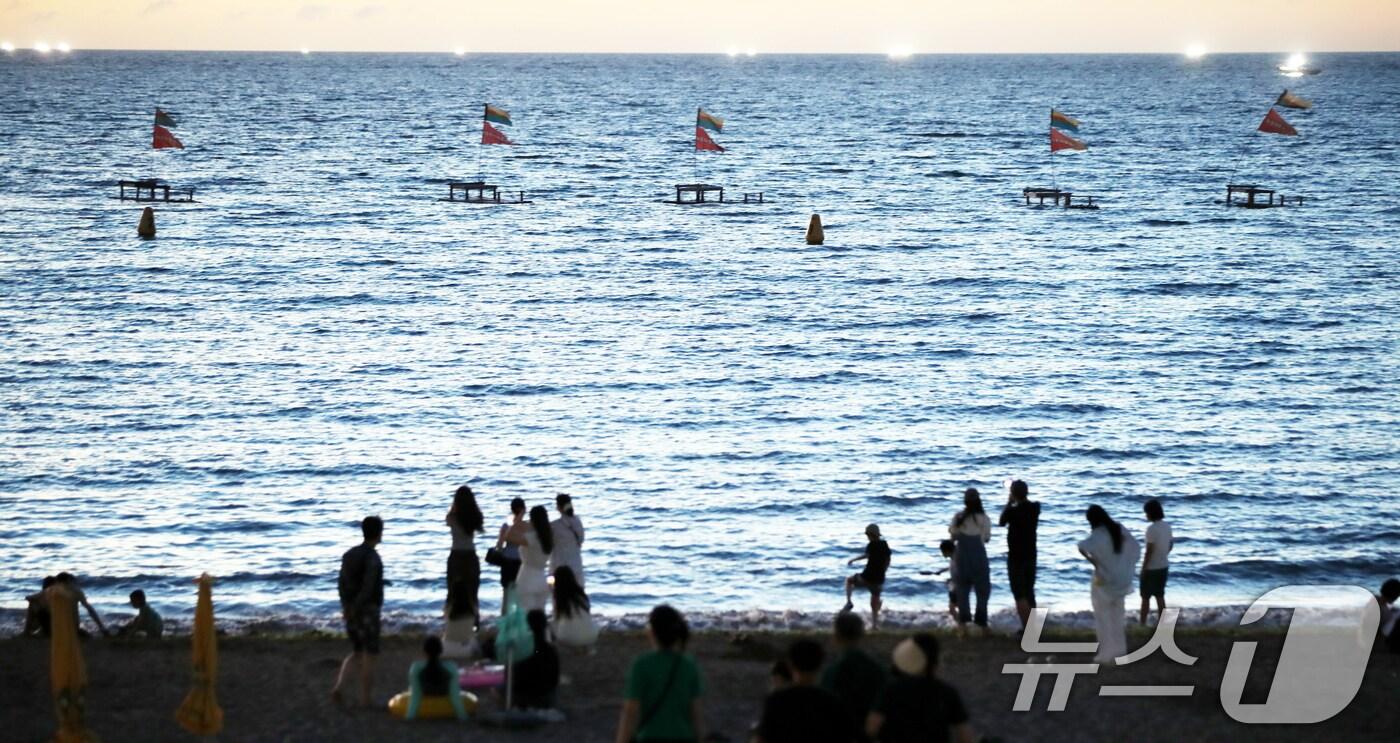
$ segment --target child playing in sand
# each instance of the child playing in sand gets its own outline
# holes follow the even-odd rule
[[[143,590],[139,589],[130,592],[129,599],[131,606],[139,611],[137,616],[118,629],[118,637],[141,637],[154,640],[160,639],[163,633],[163,621],[161,617],[148,603]]]
[[[853,608],[852,595],[854,588],[866,588],[870,593],[870,604],[872,612],[871,629],[878,628],[879,614],[882,607],[881,593],[891,559],[891,549],[881,535],[879,525],[872,523],[867,526],[865,531],[868,541],[862,555],[848,561],[848,566],[864,560],[867,564],[861,573],[848,577],[845,582],[846,600],[842,612],[850,612]]]

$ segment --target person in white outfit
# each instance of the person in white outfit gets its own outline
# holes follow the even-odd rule
[[[554,548],[552,532],[549,522],[547,510],[542,506],[537,506],[530,510],[528,521],[519,523],[510,529],[506,536],[506,541],[520,548],[521,566],[515,582],[516,600],[523,611],[543,610],[548,603],[550,590],[547,574],[549,557]]]
[[[575,515],[570,494],[559,493],[556,497],[556,508],[560,516],[550,523],[555,547],[550,554],[549,575],[555,575],[561,567],[567,566],[571,569],[577,582],[582,586],[585,582],[581,556],[581,548],[586,535],[581,520]]]
[[[1091,528],[1091,534],[1079,543],[1079,550],[1094,567],[1091,596],[1098,646],[1094,661],[1101,664],[1108,664],[1127,653],[1125,622],[1125,598],[1131,591],[1140,552],[1138,543],[1128,531],[1110,517],[1102,507],[1092,504],[1085,513]]]
[[[989,631],[987,607],[990,591],[989,563],[985,547],[991,536],[991,524],[982,504],[979,491],[975,488],[968,488],[964,494],[965,508],[957,513],[948,530],[955,544],[954,582],[956,603],[958,608],[957,626],[959,636],[965,635],[967,622],[972,621],[979,627],[983,636],[987,636]],[[971,612],[969,596],[973,591],[976,597],[976,613]]]
[[[562,564],[554,574],[553,598],[554,612],[552,628],[558,646],[579,649],[590,649],[597,642],[599,630],[591,614],[591,604],[582,586],[577,581],[571,567]]]

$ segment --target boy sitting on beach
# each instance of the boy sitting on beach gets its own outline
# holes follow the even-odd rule
[[[138,612],[137,616],[120,628],[117,633],[119,637],[143,637],[154,640],[160,639],[163,633],[163,619],[148,603],[143,590],[137,589],[130,593],[129,600],[132,607],[136,608]]]
[[[854,588],[866,588],[870,593],[870,604],[872,612],[871,629],[878,628],[880,610],[882,606],[881,591],[891,559],[891,549],[881,535],[878,525],[873,523],[867,526],[865,531],[868,541],[862,555],[848,561],[848,566],[862,560],[866,561],[866,566],[861,573],[848,577],[845,583],[846,599],[842,612],[849,612],[853,610],[852,595]]]

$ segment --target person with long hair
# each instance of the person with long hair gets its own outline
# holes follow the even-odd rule
[[[553,597],[554,616],[553,621],[553,633],[559,645],[575,648],[589,648],[597,642],[598,628],[591,615],[590,601],[582,586],[575,577],[572,568],[565,565],[559,567],[554,574]]]
[[[984,509],[979,492],[976,488],[968,488],[964,494],[964,508],[956,514],[948,530],[955,543],[955,568],[954,583],[956,600],[958,607],[958,635],[965,635],[967,622],[971,620],[980,628],[984,636],[988,633],[988,620],[987,607],[990,591],[990,576],[988,559],[985,546],[991,536],[991,522]],[[974,591],[976,595],[976,611],[974,615],[970,607],[969,594]]]
[[[475,535],[484,533],[484,519],[473,492],[469,486],[463,484],[455,492],[451,508],[446,517],[446,523],[450,530],[452,543],[447,563],[447,597],[445,611],[449,622],[470,616],[474,624],[479,618],[478,598],[480,579],[480,563],[475,548]]]
[[[404,719],[413,720],[417,718],[422,703],[425,698],[446,698],[451,705],[457,719],[465,721],[467,716],[460,689],[457,665],[449,661],[442,661],[443,645],[439,638],[429,635],[423,644],[424,659],[413,662],[409,671],[409,701]]]
[[[543,610],[548,602],[550,593],[547,571],[549,557],[554,548],[552,531],[546,509],[542,506],[537,506],[530,510],[528,520],[517,524],[506,534],[506,542],[519,547],[521,563],[515,585],[517,602],[525,613],[536,609]]]
[[[700,741],[706,738],[702,706],[703,682],[698,665],[685,651],[690,631],[681,613],[668,605],[658,605],[649,615],[647,631],[653,650],[636,658],[630,667],[626,677],[624,698],[615,739],[616,743],[655,741]]]
[[[577,582],[581,587],[585,582],[581,553],[585,532],[582,522],[575,513],[571,495],[559,492],[556,496],[556,508],[560,516],[551,522],[554,540],[554,548],[550,555],[550,575],[556,574],[562,567],[570,567]]]
[[[1130,533],[1110,517],[1102,507],[1091,504],[1085,515],[1091,529],[1090,535],[1078,544],[1079,550],[1094,568],[1091,596],[1098,646],[1094,661],[1101,664],[1109,664],[1127,653],[1125,619],[1125,598],[1131,591],[1139,554],[1139,545]]]

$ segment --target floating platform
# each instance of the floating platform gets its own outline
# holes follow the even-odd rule
[[[502,199],[502,193],[497,185],[487,183],[480,181],[471,182],[449,182],[449,202],[483,204],[527,204],[532,202],[526,199],[523,191],[515,192],[516,198],[512,199],[508,197],[511,192],[507,192],[507,198]]]
[[[752,204],[765,204],[765,192],[745,192],[740,202],[726,202],[724,196],[725,187],[709,184],[678,184],[675,186],[676,196],[674,203],[691,205],[707,203]],[[716,202],[709,201],[706,194],[717,194],[718,198]],[[689,199],[685,198],[689,194]]]
[[[1076,195],[1069,191],[1065,191],[1054,188],[1043,188],[1029,187],[1023,189],[1023,196],[1026,206],[1030,206],[1033,198],[1037,200],[1037,206],[1044,206],[1047,199],[1055,206],[1062,206],[1068,209],[1077,209],[1096,210],[1100,208],[1095,202],[1096,197],[1092,195]]]
[[[191,187],[183,188],[176,188],[163,181],[156,179],[142,179],[138,180],[118,180],[119,192],[117,199],[144,202],[189,203],[194,202],[195,189]]]
[[[1294,206],[1302,206],[1305,197],[1299,196],[1287,197],[1281,194],[1277,194],[1275,190],[1263,188],[1253,184],[1228,184],[1225,205],[1251,209],[1262,209],[1286,206],[1290,204]],[[1242,200],[1236,196],[1244,196]],[[1260,196],[1265,200],[1260,202]]]

